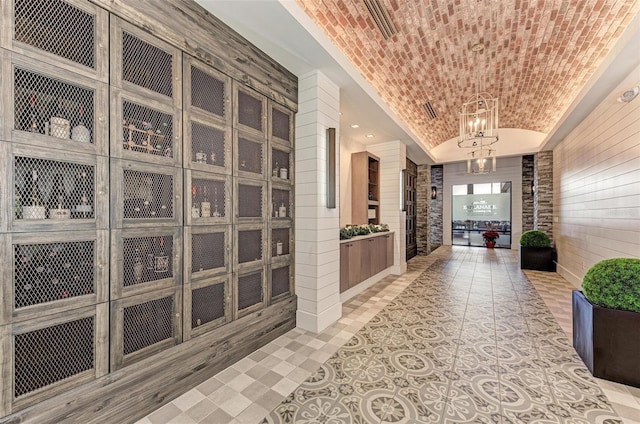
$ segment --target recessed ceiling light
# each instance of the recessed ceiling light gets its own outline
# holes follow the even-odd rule
[[[350,126],[353,128],[359,128],[359,125],[358,124],[354,124]]]
[[[375,136],[372,134],[367,134],[366,137],[368,138],[372,138]]]

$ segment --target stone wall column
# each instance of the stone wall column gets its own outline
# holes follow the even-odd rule
[[[547,234],[553,240],[553,151],[543,151],[537,153],[534,160],[535,164],[534,175],[536,188],[534,198],[534,228]]]
[[[431,185],[431,169],[430,165],[418,165],[417,170],[416,205],[416,231],[417,255],[427,255],[431,252],[430,241],[430,234],[429,211],[431,207],[430,191]]]
[[[534,196],[531,192],[531,186],[534,181],[534,155],[526,155],[522,157],[522,231],[534,230]]]
[[[428,188],[430,192],[431,186],[435,186],[437,190],[437,194],[436,199],[430,199],[429,221],[430,237],[430,247],[432,250],[442,245],[443,243],[443,201],[444,187],[443,183],[444,177],[443,166],[441,165],[431,166],[431,183]]]

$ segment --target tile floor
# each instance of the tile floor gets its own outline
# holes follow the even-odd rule
[[[137,424],[184,423],[312,423],[319,422],[346,423],[432,423],[612,423],[640,424],[640,390],[592,378],[571,347],[571,285],[556,274],[518,270],[514,252],[508,250],[458,247],[443,247],[430,255],[411,259],[407,273],[399,277],[389,277],[343,305],[343,318],[318,335],[297,329],[290,331],[217,375],[142,419]]]

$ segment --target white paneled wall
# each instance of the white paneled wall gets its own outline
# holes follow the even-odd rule
[[[399,141],[390,141],[392,142],[379,143],[367,146],[367,150],[380,158],[380,222],[388,224],[390,231],[395,231],[394,244],[394,264],[391,270],[391,274],[400,275],[406,272],[406,221],[405,214],[402,210],[402,195],[401,172],[406,166],[406,145]]]
[[[299,78],[299,109],[296,116],[295,171],[295,291],[298,297],[297,326],[308,331],[319,332],[341,317],[341,306],[339,288],[339,213],[340,197],[336,199],[336,209],[326,209],[326,167],[327,163],[326,130],[331,127],[336,128],[336,134],[339,134],[339,88],[322,73],[315,71]],[[335,160],[340,160],[337,152]],[[335,178],[339,181],[339,175]]]
[[[640,85],[640,67],[638,67],[577,127],[554,150],[554,234],[558,255],[558,272],[578,287],[586,270],[600,260],[615,257],[640,257],[640,97],[629,103],[620,103],[615,100],[624,90]]]
[[[466,162],[453,163],[444,165],[443,192],[443,244],[448,245],[452,245],[451,193],[453,185],[478,183],[501,182],[506,182],[510,181],[512,184],[512,202],[511,220],[512,224],[511,245],[511,249],[517,249],[522,231],[522,159],[519,155],[518,157],[498,158],[495,173],[472,175],[466,173],[467,167]],[[496,148],[500,148],[498,143]]]

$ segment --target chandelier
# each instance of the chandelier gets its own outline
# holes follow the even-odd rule
[[[476,87],[476,93],[474,97],[463,103],[460,114],[458,148],[469,149],[467,164],[467,172],[477,174],[496,172],[496,151],[493,146],[498,140],[498,100],[490,95],[479,91],[479,83]],[[481,44],[476,44],[470,49],[477,54],[484,48]],[[487,162],[490,158],[492,163],[491,168]]]

